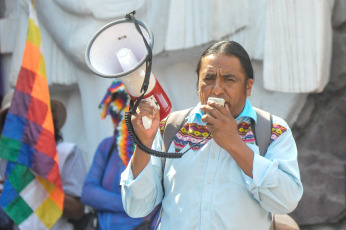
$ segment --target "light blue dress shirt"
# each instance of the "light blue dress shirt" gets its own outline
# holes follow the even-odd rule
[[[238,230],[269,230],[271,222],[271,213],[284,214],[293,211],[301,198],[303,191],[297,159],[297,149],[291,131],[285,121],[273,115],[273,123],[277,124],[286,128],[284,133],[272,141],[267,150],[265,157],[260,156],[258,146],[254,143],[247,143],[248,147],[255,153],[253,164],[253,179],[247,176],[240,168],[229,153],[216,144],[213,138],[197,151],[189,150],[181,159],[167,159],[164,174],[165,197],[163,198],[161,182],[162,173],[161,168],[161,159],[153,156],[148,164],[134,180],[130,163],[121,177],[123,207],[131,217],[141,217],[147,215],[156,205],[162,201],[163,208],[160,229],[167,230],[217,229]],[[257,120],[256,113],[247,99],[243,112],[235,119],[239,125],[242,121],[250,123],[250,119]],[[198,104],[187,119],[187,123],[197,123],[205,126],[201,120],[203,113],[200,109],[200,104]],[[162,138],[159,131],[153,144],[153,149],[161,151]],[[167,152],[175,152],[173,142]],[[186,145],[181,151],[185,151],[190,145]]]

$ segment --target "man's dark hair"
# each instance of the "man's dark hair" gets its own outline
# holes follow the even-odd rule
[[[208,48],[204,51],[197,65],[196,72],[199,81],[199,74],[203,58],[209,55],[216,54],[222,54],[230,56],[234,56],[238,58],[246,75],[246,80],[250,78],[252,79],[254,78],[252,65],[248,54],[244,48],[238,43],[234,41],[218,41],[213,44]],[[198,86],[198,81],[197,84]]]

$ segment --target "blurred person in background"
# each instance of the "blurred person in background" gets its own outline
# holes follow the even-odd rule
[[[95,153],[94,158],[83,187],[82,196],[82,202],[87,205],[92,207],[97,212],[98,218],[99,229],[105,230],[118,229],[116,230],[153,229],[156,223],[156,214],[159,210],[158,205],[151,214],[143,218],[132,218],[127,215],[123,207],[121,196],[120,178],[121,174],[125,169],[132,155],[134,149],[134,145],[128,132],[125,122],[125,114],[128,110],[129,97],[123,84],[118,81],[114,81],[108,89],[99,107],[103,109],[102,116],[103,120],[107,115],[111,116],[114,128],[114,135],[106,138],[100,143]]]

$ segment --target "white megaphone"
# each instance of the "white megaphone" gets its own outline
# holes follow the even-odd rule
[[[160,111],[160,120],[164,119],[170,113],[172,105],[168,97],[155,77],[151,72],[151,51],[154,41],[153,35],[146,24],[127,15],[125,19],[116,20],[104,26],[95,34],[87,45],[86,54],[86,62],[89,68],[96,74],[102,77],[109,78],[116,78],[124,84],[128,93],[133,101],[140,99],[146,99]],[[143,125],[148,129],[151,125],[151,120],[147,119],[143,119]],[[146,91],[144,94],[143,85],[144,81],[146,85]],[[148,57],[150,54],[150,63],[148,66]]]

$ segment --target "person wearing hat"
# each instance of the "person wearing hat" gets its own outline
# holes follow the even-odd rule
[[[60,131],[66,120],[67,115],[65,105],[60,101],[55,99],[51,99],[51,107],[55,134],[55,138],[57,145],[57,151],[59,162],[59,168],[64,191],[65,193],[64,206],[63,215],[51,229],[54,230],[73,230],[74,227],[70,220],[78,220],[84,215],[84,204],[80,200],[82,190],[83,182],[85,179],[87,172],[85,162],[80,149],[76,144],[68,142],[64,142]]]
[[[84,212],[84,205],[80,200],[82,186],[87,172],[84,160],[81,152],[79,148],[76,144],[62,141],[64,140],[60,131],[65,123],[67,115],[66,109],[63,103],[56,99],[51,99],[51,106],[55,135],[55,139],[57,146],[57,151],[59,162],[59,169],[61,176],[62,183],[65,194],[63,214],[62,216],[51,229],[54,230],[73,230],[74,226],[68,220],[77,220],[81,218]],[[0,134],[5,122],[7,113],[10,107],[13,95],[13,91],[5,95],[0,112]],[[6,162],[5,160],[0,160],[0,179],[4,178]]]

